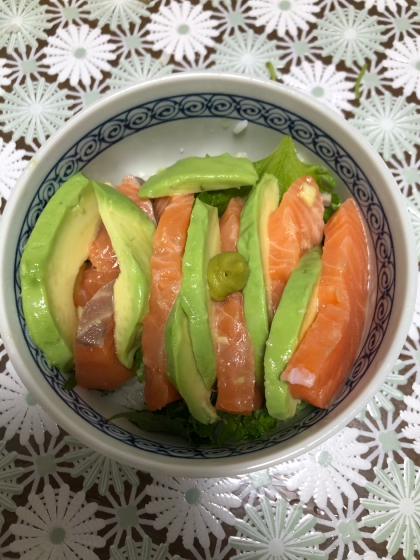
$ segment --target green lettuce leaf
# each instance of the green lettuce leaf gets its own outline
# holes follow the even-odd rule
[[[280,193],[281,197],[296,180],[303,176],[308,175],[314,178],[318,185],[321,192],[331,192],[335,187],[335,181],[327,169],[321,166],[308,164],[301,161],[298,157],[291,137],[285,136],[275,150],[267,157],[254,163],[254,167],[260,178],[266,173],[274,175],[277,179],[279,183]]]
[[[234,188],[216,191],[205,191],[201,193],[197,196],[201,201],[218,209],[219,218],[223,215],[231,199],[236,197],[247,198],[253,186],[246,186],[238,189]]]
[[[187,438],[193,447],[206,447],[223,446],[237,442],[254,440],[271,431],[276,427],[277,421],[269,415],[265,406],[249,416],[244,416],[219,412],[220,422],[212,425],[204,425],[194,419],[191,415],[184,401],[179,401],[167,405],[164,409],[154,412],[145,411],[131,412],[124,412],[111,417],[108,422],[118,418],[126,418],[143,430],[149,432],[160,432],[177,435]]]

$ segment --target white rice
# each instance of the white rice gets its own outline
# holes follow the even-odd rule
[[[233,132],[235,135],[239,134],[244,131],[247,127],[248,125],[248,121],[246,120],[242,120],[234,127]]]

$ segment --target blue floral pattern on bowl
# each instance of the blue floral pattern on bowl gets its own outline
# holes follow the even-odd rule
[[[124,443],[142,450],[172,457],[193,459],[214,458],[242,455],[270,447],[295,436],[316,423],[346,398],[364,375],[379,349],[387,329],[392,309],[395,285],[395,256],[392,238],[388,222],[381,204],[371,184],[351,156],[334,140],[319,128],[292,112],[275,105],[243,96],[215,93],[189,94],[163,98],[134,107],[117,115],[93,129],[75,144],[53,167],[45,178],[33,199],[26,215],[20,234],[15,257],[15,294],[20,324],[31,355],[48,383],[60,398],[76,413],[102,432]],[[58,370],[49,366],[43,354],[33,343],[28,333],[22,309],[19,267],[24,246],[42,210],[61,184],[84,167],[99,154],[124,138],[148,128],[173,121],[194,118],[211,118],[246,119],[251,123],[266,127],[282,134],[286,134],[318,156],[334,170],[352,194],[363,214],[369,230],[376,261],[377,275],[377,291],[374,312],[365,342],[346,384],[331,410],[311,409],[300,419],[280,425],[276,432],[253,442],[215,449],[196,449],[150,441],[108,422],[74,391],[68,391],[63,388],[65,379]]]

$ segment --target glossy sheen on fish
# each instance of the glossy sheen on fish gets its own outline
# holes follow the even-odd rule
[[[146,213],[146,214],[152,221],[156,226],[156,221],[152,201],[148,198],[139,198],[139,192],[141,192],[141,186],[142,182],[138,179],[132,175],[126,175],[119,186],[116,186],[116,189],[124,194],[142,210]]]
[[[174,388],[167,378],[166,373],[166,358],[164,346],[164,337],[166,323],[175,301],[180,291],[182,280],[182,262],[194,199],[194,195],[181,195],[172,197],[162,213],[153,240],[153,253],[151,261],[152,283],[149,301],[149,313],[144,317],[142,338],[143,360],[146,366],[145,387],[145,397],[148,410],[157,410],[171,402],[180,398],[178,391]]]
[[[218,391],[216,406],[217,410],[246,415],[261,407],[263,398],[262,393],[255,381],[254,364],[254,351],[246,325],[243,306],[243,295],[240,291],[229,295],[225,301],[216,303],[214,317],[217,341],[216,346],[217,379]],[[240,227],[240,215],[245,202],[240,198],[233,198],[230,202],[220,221],[221,251],[236,251]]]
[[[270,288],[269,293],[271,310],[273,316],[278,306],[285,286],[292,272],[296,267],[302,255],[322,242],[324,226],[323,218],[324,208],[321,195],[314,179],[310,175],[296,180],[285,193],[277,210],[270,215],[268,223],[269,253],[268,261],[269,265]]]
[[[342,387],[357,356],[365,323],[369,278],[368,246],[363,222],[357,206],[352,199],[347,199],[328,222],[325,228],[325,239],[322,260],[322,269],[318,292],[318,314],[289,363],[281,379],[288,381],[293,396],[321,408],[326,408],[334,401]],[[308,374],[313,375],[308,383]]]
[[[131,371],[122,365],[117,358],[114,336],[113,286],[115,281],[111,281],[99,289],[84,308],[79,324],[75,345],[75,372],[77,384],[83,388],[109,390],[113,389],[131,377]]]

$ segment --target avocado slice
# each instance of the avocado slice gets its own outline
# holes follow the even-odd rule
[[[197,193],[203,191],[209,191],[236,188],[249,185],[254,185],[258,179],[258,175],[249,159],[234,157],[226,153],[219,156],[191,157],[179,160],[173,165],[159,171],[144,183],[141,190],[141,196],[151,198],[180,194]]]
[[[220,233],[217,208],[208,205],[196,199],[191,216],[182,266],[183,278],[180,295],[182,307],[188,318],[189,327],[193,348],[198,370],[202,376],[205,385],[208,389],[214,384],[216,377],[216,360],[212,332],[212,328],[214,321],[214,302],[211,298],[207,278],[208,262],[212,257],[220,252]]]
[[[321,247],[316,247],[303,255],[288,281],[284,290],[280,303],[273,320],[267,344],[264,362],[265,370],[265,387],[266,405],[270,415],[279,420],[285,420],[295,415],[297,402],[291,395],[287,382],[279,380],[281,375],[301,340],[316,317],[317,287],[321,271]]]
[[[115,343],[118,358],[121,363],[128,368],[132,367],[135,353],[141,345],[142,321],[148,310],[148,301],[152,279],[151,275],[150,262],[152,254],[152,240],[155,230],[155,226],[145,213],[141,210],[126,196],[111,186],[91,181],[97,198],[100,215],[110,237],[120,268],[120,273],[115,283],[114,290]]]
[[[264,383],[264,367],[263,367],[265,347],[269,332],[269,306],[268,291],[270,287],[268,272],[268,242],[267,227],[269,215],[279,206],[279,192],[277,179],[271,175],[264,175],[260,182],[254,187],[247,200],[242,211],[240,221],[240,235],[238,241],[238,252],[242,254],[248,262],[249,272],[247,284],[243,290],[244,300],[244,311],[246,323],[254,349],[255,376],[257,384],[262,387]]]
[[[77,311],[73,301],[73,291],[76,278],[80,268],[88,256],[88,247],[96,235],[100,219],[95,193],[89,180],[79,172],[62,185],[51,198],[39,217],[26,245],[21,260],[20,271],[23,311],[30,335],[35,344],[41,349],[49,363],[64,372],[71,371],[74,361],[74,342],[77,334],[78,318]]]
[[[188,324],[188,319],[181,305],[181,298],[178,297],[169,316],[165,329],[165,348],[167,359],[167,374],[170,381],[177,389],[185,401],[191,414],[195,419],[204,424],[211,424],[219,420],[217,414],[210,400],[211,394],[211,389],[207,388],[198,370],[194,355]]]

